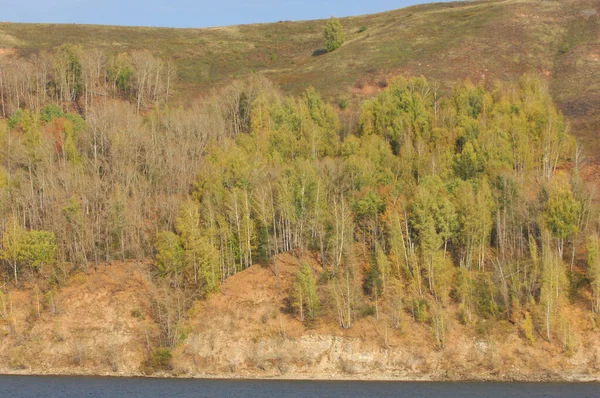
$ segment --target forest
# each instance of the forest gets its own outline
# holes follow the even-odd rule
[[[316,265],[302,264],[289,291],[289,311],[308,326],[328,319],[347,330],[360,316],[386,320],[392,328],[401,329],[410,321],[429,324],[438,348],[444,348],[448,323],[475,325],[482,319],[504,320],[518,329],[526,344],[541,338],[561,345],[566,352],[574,348],[568,317],[573,300],[585,300],[592,321],[600,310],[600,249],[597,213],[591,187],[579,175],[583,157],[562,114],[557,109],[542,78],[526,75],[514,82],[481,85],[460,81],[447,88],[421,77],[389,79],[379,94],[347,108],[327,102],[310,86],[299,96],[287,96],[260,75],[237,81],[198,99],[174,100],[172,82],[177,74],[173,64],[144,51],[112,55],[67,44],[51,53],[0,59],[0,204],[1,262],[0,309],[5,305],[8,289],[35,285],[46,300],[74,274],[111,261],[152,260],[155,281],[183,300],[158,302],[157,316],[167,316],[170,302],[180,315],[196,301],[217,293],[223,280],[258,263],[278,274],[276,257],[282,253],[313,255]],[[173,347],[179,341],[169,318],[161,346]]]

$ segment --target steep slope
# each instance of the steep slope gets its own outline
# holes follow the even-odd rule
[[[88,275],[78,274],[70,278],[68,285],[59,290],[51,290],[43,296],[32,284],[23,289],[9,289],[1,310],[5,316],[0,323],[0,373],[71,374],[139,374],[141,366],[147,355],[146,348],[148,341],[154,341],[157,331],[156,323],[146,315],[150,312],[153,285],[148,277],[147,265],[135,263],[118,263],[99,267]]]
[[[335,314],[321,312],[318,322],[307,328],[286,309],[292,278],[302,261],[311,263],[315,271],[322,271],[312,258],[281,255],[276,262],[277,271],[256,265],[226,280],[219,291],[206,301],[197,303],[188,312],[180,343],[172,353],[171,369],[154,371],[157,376],[261,378],[297,378],[342,379],[348,378],[409,380],[599,380],[600,349],[595,342],[597,332],[588,329],[585,309],[575,304],[571,324],[578,348],[574,355],[564,355],[558,347],[540,339],[530,346],[515,331],[507,333],[509,326],[493,321],[478,332],[454,322],[448,333],[449,344],[442,350],[437,349],[429,325],[421,324],[406,316],[400,328],[394,329],[372,315],[362,317],[348,330],[337,328]],[[51,299],[41,298],[41,317],[37,316],[35,288],[9,291],[10,318],[0,323],[0,373],[43,374],[82,374],[131,376],[147,374],[148,349],[157,345],[160,325],[155,312],[158,287],[149,279],[149,265],[130,262],[102,266],[86,275],[78,274]],[[327,296],[326,285],[319,292],[324,300]]]

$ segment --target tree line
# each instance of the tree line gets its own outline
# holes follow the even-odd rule
[[[119,99],[130,100],[135,103],[137,112],[149,106],[166,103],[172,92],[172,85],[176,76],[176,70],[172,60],[164,60],[146,51],[125,52],[111,55],[96,49],[85,49],[79,45],[65,44],[51,52],[40,52],[27,58],[19,57],[0,57],[0,116],[7,118],[19,109],[28,109],[38,113],[48,104],[60,104],[63,108],[75,110],[82,115],[87,116],[90,109],[96,102],[111,99]]]

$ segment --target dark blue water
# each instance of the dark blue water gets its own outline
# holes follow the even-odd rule
[[[362,397],[373,398],[396,397],[423,397],[427,398],[442,397],[462,398],[477,397],[560,397],[569,398],[600,397],[600,384],[588,383],[567,384],[563,383],[489,383],[468,382],[446,383],[424,382],[361,382],[339,381],[332,382],[312,381],[274,381],[216,380],[158,379],[127,378],[68,377],[0,376],[0,397],[14,398],[33,397],[67,398],[72,397],[82,398],[87,397],[139,397],[150,398],[161,397],[194,398],[223,397],[235,398],[240,397],[275,398],[284,397],[310,397],[345,398]]]

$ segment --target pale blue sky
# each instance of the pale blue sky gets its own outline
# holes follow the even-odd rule
[[[203,27],[265,22],[276,22],[282,20],[300,20],[326,18],[333,15],[337,17],[372,13],[394,9],[422,3],[432,2],[432,0],[269,0],[154,0],[0,0],[0,21],[7,22],[81,23],[92,24],[185,27]]]

